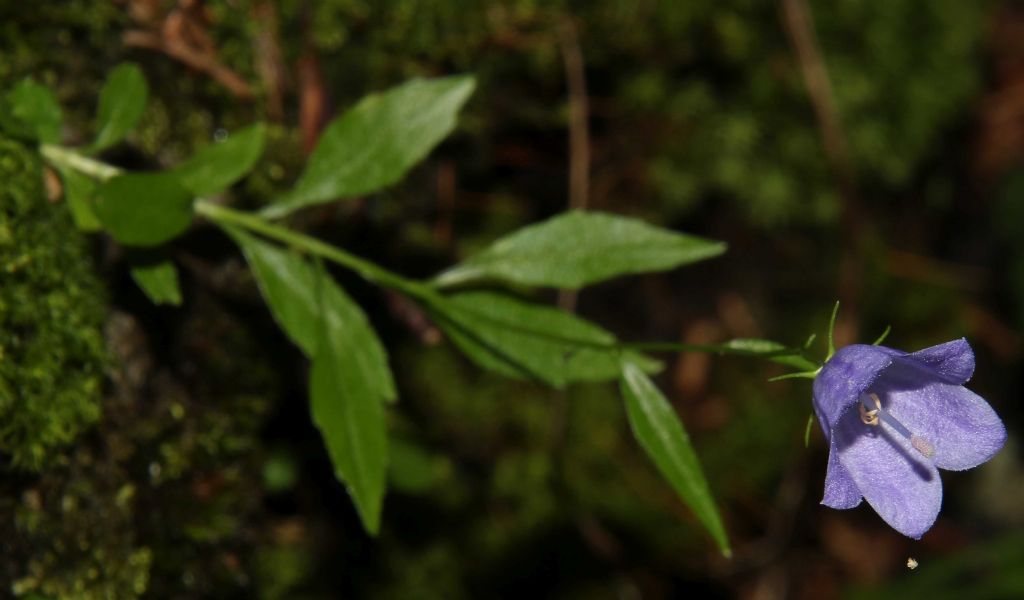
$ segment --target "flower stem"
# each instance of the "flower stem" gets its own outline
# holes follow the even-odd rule
[[[424,301],[430,301],[434,293],[428,286],[401,276],[368,261],[315,238],[272,223],[255,214],[237,210],[199,198],[194,204],[195,212],[219,224],[235,225],[288,245],[311,255],[331,261],[354,271],[367,280],[396,290]]]

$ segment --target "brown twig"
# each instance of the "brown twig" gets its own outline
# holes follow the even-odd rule
[[[259,30],[253,40],[256,71],[259,75],[266,90],[268,119],[279,122],[283,119],[283,93],[286,80],[286,74],[279,39],[279,24],[276,10],[272,2],[261,2],[253,8],[253,19],[259,26]]]
[[[298,63],[299,93],[299,124],[302,135],[304,152],[309,155],[316,146],[320,135],[328,119],[329,105],[326,88],[315,49],[311,46],[306,49]]]
[[[456,191],[457,185],[456,170],[453,160],[444,160],[439,163],[437,170],[437,191],[438,217],[434,229],[434,237],[444,248],[452,245],[453,219],[456,208]]]
[[[180,41],[166,39],[154,32],[139,30],[129,30],[123,34],[123,40],[126,46],[153,50],[162,52],[196,70],[207,74],[239,98],[246,100],[252,99],[253,93],[249,84],[239,75],[224,65],[212,55],[206,54]]]
[[[559,29],[559,41],[567,80],[569,107],[569,205],[571,209],[583,210],[587,208],[589,197],[590,159],[590,139],[588,123],[589,116],[588,95],[584,61],[581,49],[576,25],[569,16],[562,19]],[[571,290],[562,290],[559,295],[558,304],[565,310],[574,311],[579,293]]]
[[[805,0],[781,0],[784,24],[794,50],[818,124],[825,154],[836,181],[841,203],[840,221],[842,254],[840,264],[839,297],[844,309],[837,324],[836,337],[841,344],[852,343],[857,328],[856,319],[862,269],[860,248],[862,224],[856,190],[855,175],[829,77],[816,37],[809,8]]]

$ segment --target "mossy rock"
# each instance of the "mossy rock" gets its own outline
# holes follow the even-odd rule
[[[15,467],[37,471],[43,467],[84,429],[98,420],[103,369],[107,360],[101,330],[105,314],[104,291],[94,272],[87,242],[75,228],[65,207],[48,203],[43,190],[41,162],[31,150],[11,140],[0,138],[0,275],[0,450]]]

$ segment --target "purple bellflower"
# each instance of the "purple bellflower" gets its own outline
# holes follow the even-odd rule
[[[942,501],[942,485],[937,469],[966,470],[988,461],[1004,446],[1006,429],[987,401],[962,386],[971,377],[975,365],[973,352],[964,338],[911,353],[873,345],[852,345],[842,348],[823,366],[812,384],[814,409],[830,448],[822,503],[836,509],[854,508],[864,499],[894,530],[917,540],[935,523]]]

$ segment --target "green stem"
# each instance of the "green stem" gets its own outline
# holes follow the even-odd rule
[[[199,198],[194,201],[194,212],[220,225],[237,226],[295,248],[312,256],[325,259],[352,270],[369,281],[396,290],[444,312],[451,309],[444,298],[431,285],[408,279],[375,264],[315,238],[273,223],[256,214],[237,210]],[[518,327],[486,315],[477,315],[503,327],[577,346],[607,349],[631,349],[641,351],[683,351],[741,355],[772,360],[788,357],[803,358],[801,351],[794,349],[784,349],[774,352],[760,353],[714,345],[668,343],[610,343],[568,338],[546,331],[538,331],[531,327]],[[72,149],[45,144],[41,148],[41,155],[56,168],[69,168],[99,180],[106,180],[122,173],[121,169],[83,155]]]
[[[320,257],[351,269],[369,281],[391,288],[427,302],[431,301],[434,295],[428,286],[403,277],[372,263],[315,238],[269,222],[257,215],[219,205],[206,200],[198,199],[194,204],[195,212],[217,223],[238,226],[293,247],[314,256]]]
[[[53,166],[59,168],[70,168],[93,178],[104,181],[123,173],[121,169],[83,155],[72,149],[43,143],[40,147],[40,154]]]
[[[308,253],[331,261],[353,270],[369,281],[391,288],[430,303],[437,295],[428,286],[405,278],[320,240],[268,222],[257,215],[236,210],[201,199],[195,199],[194,208],[196,213],[218,223],[238,226],[286,244]],[[123,173],[121,169],[81,154],[75,150],[59,146],[45,144],[40,147],[41,154],[49,163],[58,168],[69,168],[101,181],[106,180]]]

